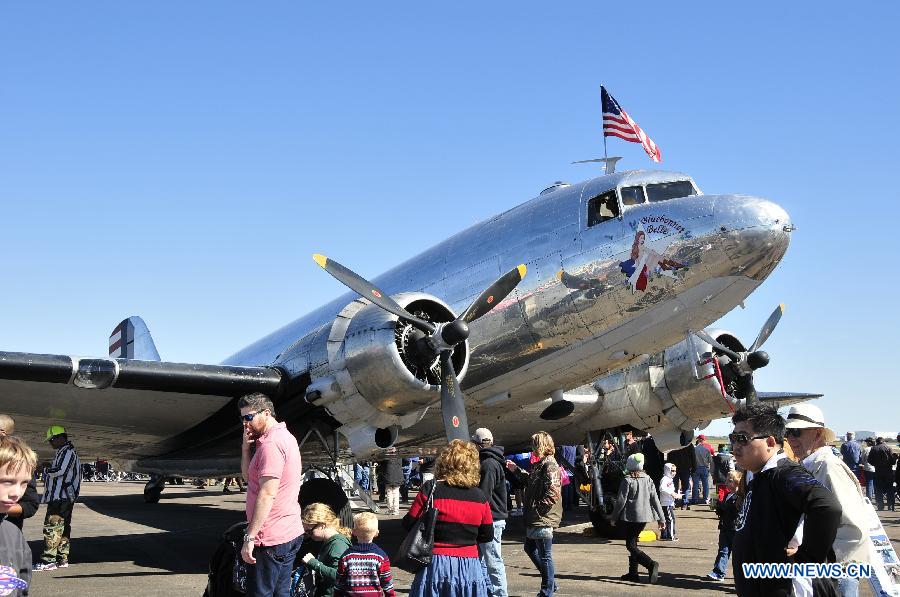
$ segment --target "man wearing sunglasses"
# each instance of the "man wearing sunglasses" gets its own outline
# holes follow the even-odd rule
[[[829,558],[841,515],[841,507],[833,495],[799,464],[788,459],[781,449],[784,438],[785,421],[772,406],[756,402],[742,408],[733,415],[734,432],[729,436],[737,466],[752,473],[736,524],[736,533],[733,546],[733,567],[735,587],[739,595],[790,596],[793,590],[791,578],[746,578],[742,565],[746,563],[825,563]],[[796,531],[802,515],[804,517],[803,541],[792,557],[788,555],[788,544]]]
[[[834,455],[830,445],[835,439],[834,431],[826,427],[822,410],[812,404],[801,404],[790,408],[788,413],[785,433],[786,439],[794,454],[819,482],[832,492],[842,507],[842,515],[833,547],[837,561],[843,563],[858,562],[869,563],[870,541],[867,534],[868,525],[867,521],[869,509],[864,501],[864,494],[855,474],[842,459]],[[842,578],[839,582],[840,594],[845,597],[858,596],[858,579]]]
[[[296,438],[287,430],[285,423],[276,421],[273,403],[267,396],[257,393],[244,396],[237,402],[244,431],[242,442],[241,463],[242,474],[247,483],[246,513],[248,524],[241,553],[242,559],[250,565],[247,592],[247,596],[288,596],[290,591],[290,579],[293,563],[302,541],[302,521],[298,497],[301,480],[301,456]]]

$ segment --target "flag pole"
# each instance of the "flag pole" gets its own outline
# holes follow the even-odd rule
[[[607,142],[604,128],[602,122],[602,115],[603,105],[602,99],[603,89],[603,85],[601,85],[601,130],[603,138],[604,148],[604,159],[608,159],[607,146]],[[608,161],[607,164],[608,167]]]

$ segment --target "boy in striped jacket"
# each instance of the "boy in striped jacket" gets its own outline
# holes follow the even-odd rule
[[[334,595],[338,597],[395,597],[389,558],[382,549],[373,542],[378,533],[378,519],[374,513],[364,512],[354,516],[353,536],[356,541],[342,556],[338,563]]]

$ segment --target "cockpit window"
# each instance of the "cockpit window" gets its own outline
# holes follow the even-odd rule
[[[658,202],[671,199],[695,195],[696,191],[690,181],[677,181],[673,182],[651,184],[647,185],[647,192],[650,202]]]
[[[621,189],[621,193],[623,204],[626,206],[633,205],[643,204],[646,200],[643,188],[640,186],[634,186],[630,187],[625,187]]]
[[[613,219],[619,216],[619,208],[617,199],[614,191],[610,191],[591,198],[588,203],[588,226],[590,227],[608,220]]]

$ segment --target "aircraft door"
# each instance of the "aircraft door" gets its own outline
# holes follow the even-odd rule
[[[619,262],[613,257],[625,247],[625,227],[621,216],[621,205],[615,190],[596,186],[584,190],[580,209],[582,230],[581,229],[582,252],[564,259],[559,281],[569,294],[570,301],[591,334],[596,334],[612,327],[621,316],[622,311],[616,291],[622,286],[622,277],[619,268]]]

